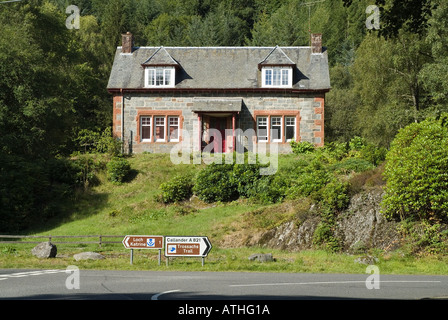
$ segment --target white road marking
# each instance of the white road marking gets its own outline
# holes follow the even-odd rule
[[[365,284],[367,280],[362,280],[358,281],[354,280],[355,281],[339,281],[317,282],[307,282],[285,283],[264,283],[252,284],[248,284],[228,285],[231,287],[246,287],[267,286],[271,286],[294,285],[309,285],[332,284],[347,284],[360,283]],[[415,281],[409,280],[411,281],[403,280],[391,280],[387,281],[381,280],[380,283],[441,283],[441,281]]]
[[[58,273],[62,273],[66,271],[64,270],[40,270],[36,271],[31,271],[14,273],[8,274],[4,274],[0,275],[0,280],[5,280],[9,278],[17,278],[31,276],[40,275]]]
[[[152,296],[151,299],[152,300],[158,300],[158,298],[162,295],[166,294],[181,291],[179,290],[169,290],[171,291],[166,291]]]

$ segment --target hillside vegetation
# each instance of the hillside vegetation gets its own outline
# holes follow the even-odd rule
[[[369,188],[384,187],[383,170],[384,150],[369,147],[362,139],[356,138],[348,144],[332,144],[328,147],[316,149],[305,144],[297,144],[294,148],[297,153],[279,156],[278,172],[273,176],[259,176],[256,172],[260,165],[173,165],[168,154],[141,154],[119,158],[126,173],[120,181],[114,180],[109,163],[117,159],[107,154],[80,154],[71,159],[72,163],[82,162],[89,164],[88,181],[77,185],[69,201],[54,202],[61,214],[33,226],[28,234],[41,235],[118,235],[137,234],[170,235],[199,235],[208,236],[214,248],[207,261],[205,270],[256,270],[294,272],[363,272],[363,266],[353,262],[356,256],[343,254],[341,243],[332,231],[338,214],[347,207],[352,196]],[[58,244],[59,258],[53,261],[36,261],[29,252],[30,245],[4,245],[0,258],[0,265],[4,267],[28,266],[47,264],[53,267],[74,263],[71,254],[89,250],[100,252],[106,256],[108,262],[76,263],[88,268],[166,268],[157,266],[155,253],[137,252],[134,266],[129,265],[129,252],[121,244],[97,246]],[[382,272],[397,273],[445,273],[442,255],[433,255],[435,247],[411,242],[407,246],[393,251],[372,249],[357,252],[358,255],[371,254],[381,258]],[[288,221],[299,223],[311,215],[317,216],[322,221],[314,233],[314,249],[297,252],[293,247],[280,250],[266,247],[247,241]],[[195,186],[203,173],[213,169],[221,175],[208,174],[220,188],[233,188],[228,199],[213,200],[208,197],[203,200]],[[277,262],[270,264],[254,264],[247,261],[248,255],[260,252],[273,252]],[[190,270],[200,268],[200,263],[190,259],[182,260],[173,263],[172,268]],[[182,199],[175,201],[166,197],[166,193],[186,186],[188,190]],[[238,182],[231,177],[234,171],[238,169]],[[418,252],[425,252],[416,261],[414,254]],[[230,182],[220,186],[223,181]]]
[[[444,135],[446,128],[443,120],[425,121],[418,125],[420,134],[413,134],[414,140],[409,140],[408,130],[417,130],[414,124],[402,131],[393,144],[391,151],[371,145],[361,138],[355,137],[348,143],[332,143],[317,149],[307,142],[291,143],[294,154],[278,155],[278,168],[274,174],[262,175],[262,168],[269,165],[258,160],[254,163],[250,162],[247,153],[243,163],[238,163],[235,157],[233,163],[211,164],[172,164],[169,154],[144,154],[125,156],[103,153],[79,153],[68,160],[63,159],[56,166],[65,178],[53,181],[57,188],[65,191],[69,196],[53,203],[55,210],[63,213],[42,220],[31,228],[35,233],[38,226],[53,235],[92,234],[130,234],[147,233],[167,235],[172,234],[204,234],[214,238],[214,242],[222,245],[245,246],[245,236],[265,232],[287,221],[303,221],[305,216],[316,215],[320,222],[313,235],[314,247],[335,252],[342,251],[344,241],[335,235],[336,222],[340,214],[349,206],[351,198],[358,193],[374,187],[385,188],[383,210],[387,218],[402,222],[403,231],[411,238],[417,235],[415,227],[426,234],[412,250],[439,253],[446,253],[446,213],[443,200],[439,206],[433,199],[443,199],[446,182],[443,173],[446,157],[427,157],[423,163],[417,151],[415,158],[411,152],[399,155],[406,144],[417,150],[422,146],[434,145],[434,155],[447,153],[438,147],[447,141]],[[413,175],[412,166],[416,171],[412,187],[405,183],[407,176]],[[420,175],[420,170],[428,171],[424,168],[430,168],[433,175]],[[422,196],[415,195],[423,186],[428,189]],[[237,230],[238,239],[229,240]],[[395,190],[404,183],[406,188],[402,190]],[[385,173],[383,162],[387,158]],[[405,175],[400,171],[407,167]],[[429,202],[425,208],[423,200]],[[429,136],[425,130],[432,130]]]
[[[217,248],[243,245],[243,240],[234,236],[269,230],[287,221],[300,221],[311,206],[320,219],[313,245],[327,253],[341,252],[341,241],[334,233],[335,220],[349,203],[352,195],[371,185],[383,184],[385,194],[382,205],[387,218],[398,222],[407,252],[415,256],[446,256],[448,232],[447,127],[448,96],[447,92],[448,2],[441,0],[377,0],[381,15],[380,30],[366,28],[368,1],[335,0],[316,3],[308,10],[305,0],[246,0],[242,1],[176,0],[36,0],[2,3],[0,14],[0,232],[12,234],[127,234],[134,233],[185,234],[208,234]],[[326,96],[325,113],[325,148],[317,149],[305,143],[292,143],[294,154],[280,156],[278,173],[260,177],[257,172],[263,164],[241,165],[172,165],[168,155],[141,154],[129,157],[120,155],[120,143],[111,137],[112,101],[106,87],[114,54],[122,33],[132,31],[137,46],[309,46],[310,32],[323,33],[323,42],[328,51],[332,89]],[[70,4],[79,6],[80,14],[80,29],[68,29],[66,9]],[[18,253],[7,245],[4,250],[6,256]],[[222,259],[231,262],[233,253]]]
[[[278,171],[273,175],[260,175],[261,163],[246,164],[175,165],[171,162],[169,154],[142,154],[119,158],[104,154],[80,154],[72,158],[69,162],[74,168],[72,185],[59,181],[59,188],[74,188],[70,200],[54,203],[63,213],[42,222],[39,227],[52,234],[97,234],[101,233],[124,234],[147,232],[166,234],[173,233],[208,233],[219,239],[226,234],[225,226],[222,230],[217,226],[231,219],[246,218],[258,209],[272,206],[281,208],[282,204],[292,202],[315,203],[320,207],[323,214],[329,217],[346,207],[351,193],[357,192],[363,186],[355,186],[359,173],[373,170],[385,155],[384,151],[375,148],[367,152],[368,147],[359,139],[354,139],[351,144],[334,144],[330,147],[317,149],[301,150],[289,155],[279,155]],[[268,228],[285,219],[292,218],[291,212],[284,213],[280,210],[271,216],[259,216],[252,214],[253,226]],[[110,173],[123,170],[122,179],[116,181]],[[110,164],[118,161],[123,165],[118,169]],[[79,176],[87,176],[86,180],[80,180]],[[182,223],[175,224],[177,218]]]
[[[447,110],[446,48],[448,7],[446,1],[436,0],[415,1],[381,0],[374,1],[380,8],[380,30],[366,28],[366,9],[372,1],[333,0],[315,3],[308,9],[306,0],[246,0],[242,1],[210,0],[36,0],[4,3],[0,12],[0,24],[3,31],[0,36],[0,190],[0,231],[21,233],[36,221],[45,220],[60,213],[54,203],[57,198],[62,201],[71,192],[61,188],[60,180],[71,179],[64,173],[62,159],[68,159],[75,152],[85,152],[91,149],[89,136],[111,136],[112,102],[106,88],[116,47],[121,44],[121,34],[130,31],[135,35],[135,46],[308,46],[311,32],[323,34],[323,42],[328,51],[332,89],[326,99],[325,124],[326,142],[347,143],[358,135],[376,147],[388,148],[400,128],[438,115]],[[80,15],[79,29],[66,28],[71,16],[65,12],[69,5],[77,5]],[[85,173],[78,178],[93,183]],[[293,192],[309,192],[296,187]]]

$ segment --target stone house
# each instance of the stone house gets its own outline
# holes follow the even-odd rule
[[[117,48],[107,89],[113,96],[113,134],[124,142],[125,152],[136,152],[169,153],[173,147],[188,138],[192,145],[192,151],[231,152],[242,146],[248,151],[250,146],[261,144],[268,146],[275,143],[280,153],[291,152],[290,141],[308,141],[318,146],[324,145],[324,115],[325,95],[330,89],[328,58],[326,49],[322,47],[322,34],[313,34],[310,47],[134,47],[132,33],[122,34],[122,46]]]

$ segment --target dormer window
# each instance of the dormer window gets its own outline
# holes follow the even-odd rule
[[[260,62],[258,66],[261,71],[261,75],[262,79],[261,83],[263,88],[291,88],[293,85],[293,71],[296,65],[285,53],[280,47],[276,46],[266,57],[263,61]]]
[[[150,88],[156,87],[161,88],[175,88],[175,70],[180,66],[171,56],[164,47],[161,47],[155,50],[155,51],[142,65],[145,71],[145,87]]]
[[[175,81],[175,67],[145,67],[145,87],[174,87]]]
[[[263,87],[276,87],[280,88],[283,87],[292,87],[292,68],[288,67],[263,67],[262,70]]]

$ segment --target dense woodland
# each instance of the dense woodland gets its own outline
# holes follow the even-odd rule
[[[304,46],[309,45],[309,31],[323,34],[324,45],[328,48],[332,86],[326,102],[326,142],[348,142],[356,135],[375,145],[388,148],[400,128],[448,112],[448,4],[445,0],[375,0],[380,9],[380,30],[369,30],[365,23],[370,14],[365,10],[374,0],[327,0],[308,6],[304,0],[25,0],[0,4],[0,223],[2,230],[20,230],[24,220],[32,216],[39,219],[55,214],[50,201],[65,194],[58,183],[66,179],[63,159],[85,147],[79,136],[86,132],[101,134],[111,126],[112,106],[106,87],[115,50],[121,41],[121,32],[133,32],[136,46]],[[70,5],[78,6],[81,14],[80,29],[66,29],[66,8]]]

